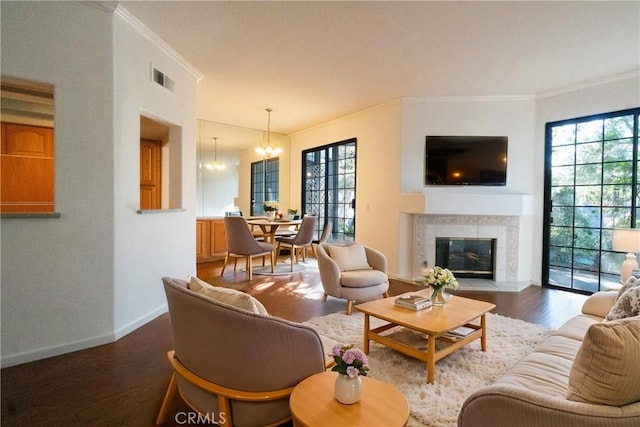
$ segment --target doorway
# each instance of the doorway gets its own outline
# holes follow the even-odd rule
[[[356,167],[357,139],[351,139],[303,151],[302,156],[302,212],[317,215],[315,238],[318,239],[326,222],[330,219],[333,225],[330,239],[337,241],[353,241],[355,234]]]
[[[638,172],[638,122],[640,108],[550,123],[546,125],[544,211],[543,261],[542,280],[545,285],[589,294],[620,283],[620,268],[626,254],[612,251],[612,233],[614,228],[635,228],[639,205]]]

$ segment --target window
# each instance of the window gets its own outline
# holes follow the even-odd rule
[[[303,180],[302,209],[304,213],[318,215],[318,220],[316,224],[316,239],[320,235],[325,224],[328,220],[332,220],[333,228],[331,235],[332,240],[343,241],[353,241],[355,233],[356,147],[357,143],[356,139],[351,139],[333,144],[303,151],[302,156],[302,172]]]
[[[620,267],[626,254],[612,251],[612,228],[636,228],[639,204],[638,171],[638,140],[639,134],[638,123],[640,108],[623,111],[551,123],[547,124],[546,133],[544,255],[543,283],[556,287],[588,293],[598,291],[604,285],[619,284]]]
[[[54,147],[54,91],[52,85],[3,76],[1,80],[2,95],[1,100],[1,141],[0,164],[1,173],[0,194],[0,213],[54,213],[54,203],[55,152]]]
[[[279,201],[279,158],[270,158],[257,162],[251,163],[251,215],[260,215],[264,213],[264,202],[268,200]]]

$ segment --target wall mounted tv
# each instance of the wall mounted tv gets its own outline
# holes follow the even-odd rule
[[[425,185],[452,185],[505,186],[506,182],[508,137],[504,136],[426,136],[425,151]]]

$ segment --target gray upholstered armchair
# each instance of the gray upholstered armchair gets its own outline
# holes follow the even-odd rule
[[[347,299],[347,315],[351,314],[354,301],[369,300],[380,296],[387,297],[389,285],[387,272],[387,261],[385,255],[372,248],[359,244],[349,244],[341,246],[337,246],[325,243],[316,246],[318,268],[325,293],[324,300],[329,296]]]
[[[163,424],[176,389],[190,407],[202,414],[215,414],[220,424],[227,426],[257,426],[276,425],[290,419],[289,396],[295,385],[310,375],[324,371],[327,359],[320,336],[310,327],[260,313],[265,308],[250,296],[230,289],[218,288],[212,292],[222,294],[223,298],[215,299],[197,288],[183,280],[164,277],[163,282],[169,307],[175,350],[167,353],[174,371],[156,423]],[[255,313],[248,310],[257,305],[260,309]]]

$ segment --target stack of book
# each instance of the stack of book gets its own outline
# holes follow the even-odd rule
[[[419,295],[410,294],[406,294],[400,296],[395,299],[395,304],[397,306],[414,310],[420,310],[431,306],[431,302],[429,299]]]

